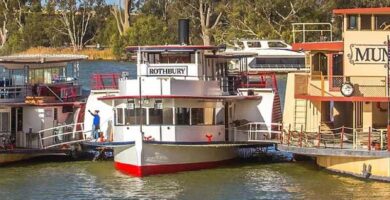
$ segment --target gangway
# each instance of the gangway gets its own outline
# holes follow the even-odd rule
[[[39,145],[40,149],[48,149],[52,148],[61,147],[68,145],[79,143],[80,143],[87,140],[86,139],[84,129],[84,124],[82,123],[76,123],[72,124],[68,124],[50,128],[42,130],[38,132],[39,141]]]

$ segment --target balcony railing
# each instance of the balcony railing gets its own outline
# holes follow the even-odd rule
[[[295,95],[322,96],[324,97],[341,96],[340,88],[343,83],[347,82],[351,83],[354,87],[354,91],[353,96],[366,97],[386,97],[386,76],[331,76],[315,75],[311,75],[295,74]]]
[[[31,94],[31,87],[27,86],[8,86],[6,87],[0,87],[0,102],[10,102],[23,101],[26,96]]]
[[[116,89],[118,89],[118,84],[119,74],[111,73],[107,73],[105,74],[94,74],[92,75],[91,84],[91,89],[94,90]]]

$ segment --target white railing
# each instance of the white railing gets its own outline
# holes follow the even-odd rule
[[[77,123],[73,124],[68,124],[42,130],[38,132],[39,140],[39,145],[41,149],[45,149],[52,148],[64,145],[76,143],[80,142],[85,141],[84,130],[84,124],[82,123]]]
[[[233,141],[238,142],[250,141],[251,142],[261,141],[274,140],[278,139],[282,132],[282,124],[278,123],[253,122],[235,127],[234,128],[234,136]]]
[[[292,25],[293,31],[292,29],[293,37],[293,41],[294,43],[299,42],[304,42],[302,43],[308,42],[329,41],[333,41],[333,28],[331,23],[292,23]],[[301,36],[299,41],[297,41],[297,36]]]

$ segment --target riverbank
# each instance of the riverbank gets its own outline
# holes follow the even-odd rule
[[[85,49],[75,52],[74,53],[73,48],[61,48],[41,47],[33,47],[35,48],[30,48],[18,54],[79,54],[86,55],[88,56],[88,60],[117,60],[117,58],[113,53],[111,48],[107,48],[99,50],[100,49],[91,48]]]

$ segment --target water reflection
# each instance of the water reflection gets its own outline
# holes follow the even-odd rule
[[[390,184],[378,182],[362,180],[330,173],[319,169],[311,163],[295,163],[263,164],[255,163],[239,164],[215,169],[155,176],[140,178],[130,177],[114,170],[112,162],[62,162],[58,163],[39,163],[33,164],[29,163],[24,165],[3,167],[0,168],[0,193],[1,199],[117,199],[251,199],[351,199],[384,198],[390,196]]]

